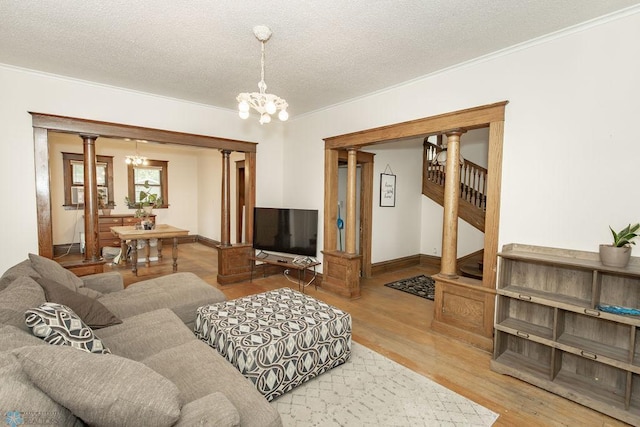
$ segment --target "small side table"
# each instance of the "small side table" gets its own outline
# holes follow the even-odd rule
[[[252,282],[254,270],[256,265],[256,261],[259,261],[263,263],[263,277],[267,276],[265,270],[266,265],[276,265],[284,268],[284,274],[288,276],[288,270],[292,269],[297,270],[298,274],[297,280],[298,284],[298,290],[304,292],[304,289],[316,281],[317,275],[316,267],[322,263],[310,260],[303,262],[296,262],[294,258],[264,253],[263,251],[262,255],[258,255],[250,256],[249,259],[253,261],[251,267],[251,277],[250,279]],[[303,279],[306,275],[306,271],[312,272],[313,275],[310,281],[305,283]],[[314,287],[317,289],[317,282]]]

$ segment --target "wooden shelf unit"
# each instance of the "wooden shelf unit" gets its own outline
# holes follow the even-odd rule
[[[499,262],[494,350],[491,369],[517,378],[633,425],[640,425],[640,316],[622,315],[598,310],[599,304],[638,309],[640,305],[640,258],[633,258],[627,268],[608,267],[601,264],[597,253],[515,244],[509,244],[498,254]]]

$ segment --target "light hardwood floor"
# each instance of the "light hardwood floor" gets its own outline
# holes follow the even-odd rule
[[[489,367],[491,354],[431,331],[430,326],[433,316],[434,302],[386,287],[385,283],[420,274],[430,275],[438,272],[432,269],[416,267],[382,274],[372,279],[362,281],[362,298],[355,300],[348,300],[318,288],[308,287],[306,293],[349,312],[353,322],[353,339],[358,342],[466,397],[500,414],[495,426],[622,426],[626,424],[521,381],[492,371]],[[297,289],[297,283],[291,283],[282,274],[263,278],[260,274],[253,281],[221,286],[216,282],[217,266],[217,253],[215,249],[196,243],[179,245],[178,270],[192,272],[223,291],[229,299],[287,286]],[[134,277],[128,268],[121,266],[106,267],[123,273],[127,285],[140,280],[172,273],[170,255],[159,264],[154,264],[149,268],[139,268],[139,277]]]

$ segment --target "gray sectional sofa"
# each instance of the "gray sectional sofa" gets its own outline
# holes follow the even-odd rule
[[[281,419],[278,413],[246,378],[213,349],[194,336],[193,325],[198,307],[225,300],[224,294],[191,273],[177,273],[136,283],[125,288],[118,272],[77,277],[54,261],[30,253],[29,259],[7,270],[0,279],[0,415],[10,424],[38,424],[127,426],[194,425],[227,426],[281,426]],[[71,330],[69,336],[59,332],[61,327]]]

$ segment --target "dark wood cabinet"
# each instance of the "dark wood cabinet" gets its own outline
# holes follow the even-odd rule
[[[120,248],[122,241],[111,232],[111,227],[118,226],[130,226],[138,224],[141,222],[142,218],[136,217],[132,214],[113,214],[109,215],[100,215],[98,220],[99,228],[99,249],[101,254],[103,247],[115,247]],[[155,215],[150,215],[149,219],[155,223]]]

